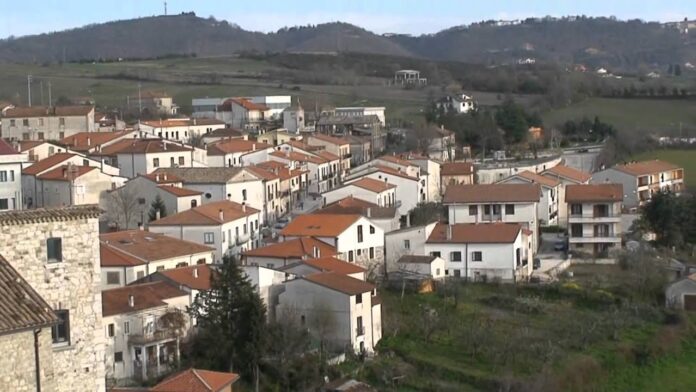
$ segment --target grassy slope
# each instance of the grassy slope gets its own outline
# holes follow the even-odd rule
[[[584,115],[591,119],[598,115],[601,120],[614,125],[620,130],[633,133],[637,132],[644,134],[660,131],[678,131],[680,121],[685,129],[696,129],[696,102],[688,100],[628,99],[593,98],[567,107],[550,111],[543,115],[544,123],[548,126],[554,126],[559,125],[569,119],[581,119]]]
[[[686,150],[680,150],[665,149],[661,150],[656,150],[643,153],[631,158],[638,160],[657,159],[666,161],[683,167],[685,171],[685,178],[686,186],[693,189],[696,188],[696,149]]]

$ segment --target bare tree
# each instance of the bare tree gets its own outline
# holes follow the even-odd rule
[[[138,194],[135,189],[123,186],[115,190],[108,192],[105,197],[105,205],[106,213],[110,221],[116,224],[118,228],[123,228],[128,229],[136,216],[140,211],[140,199]]]

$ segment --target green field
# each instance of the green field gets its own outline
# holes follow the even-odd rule
[[[602,121],[613,125],[623,132],[634,135],[665,134],[669,132],[677,134],[681,124],[682,130],[696,131],[696,101],[690,100],[644,99],[592,98],[564,108],[552,110],[542,115],[544,123],[547,127],[552,126],[559,126],[568,120],[577,120],[585,116],[591,119],[598,115]]]
[[[642,153],[631,158],[636,160],[657,159],[663,160],[683,167],[685,172],[685,181],[687,188],[696,189],[696,149],[687,150],[675,149],[660,149]]]
[[[382,289],[383,338],[378,347],[380,355],[366,364],[347,364],[345,370],[385,391],[451,391],[526,390],[545,391],[568,390],[642,391],[657,390],[651,379],[667,381],[673,375],[684,374],[678,385],[685,390],[696,389],[696,378],[687,371],[695,362],[693,345],[681,348],[681,339],[694,339],[688,320],[678,325],[664,325],[659,307],[625,297],[628,275],[616,267],[582,266],[576,270],[577,277],[558,285],[544,286],[525,286],[453,283],[432,293],[420,294],[406,291],[402,298],[401,288]]]

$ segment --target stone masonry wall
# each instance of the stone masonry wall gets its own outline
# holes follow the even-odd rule
[[[36,392],[35,354],[34,349],[34,333],[32,329],[22,332],[0,336],[0,381],[0,391],[29,392]],[[41,381],[41,391],[46,392],[55,391],[55,384],[53,368],[51,330],[50,328],[42,328],[39,337],[39,350]]]
[[[54,310],[65,309],[69,310],[70,324],[70,346],[53,349],[53,367],[56,392],[89,391],[103,392],[105,388],[105,369],[104,360],[105,338],[102,323],[102,311],[100,290],[100,263],[98,234],[98,222],[96,218],[74,218],[61,221],[53,221],[36,223],[8,224],[0,226],[0,252]],[[59,263],[47,263],[47,250],[46,239],[52,237],[62,237],[62,249],[63,261]],[[50,330],[46,333],[50,336]]]

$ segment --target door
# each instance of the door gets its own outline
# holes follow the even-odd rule
[[[691,294],[691,295],[687,294],[685,295],[684,296],[684,309],[690,311],[696,311],[696,295]]]

